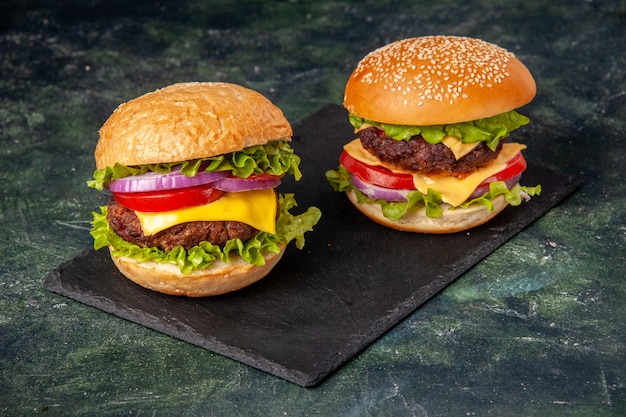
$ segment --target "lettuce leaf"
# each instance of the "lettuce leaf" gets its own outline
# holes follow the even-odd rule
[[[300,157],[295,154],[293,148],[285,141],[273,141],[262,145],[252,146],[236,152],[196,160],[129,167],[117,163],[112,167],[107,167],[101,170],[96,170],[93,175],[94,179],[87,182],[89,187],[101,190],[113,180],[131,175],[140,175],[150,171],[162,173],[169,173],[174,166],[180,165],[182,174],[192,177],[202,168],[206,171],[230,171],[234,176],[246,178],[253,174],[268,173],[273,175],[292,174],[296,180],[300,180],[302,175],[299,169]]]
[[[485,142],[490,149],[495,151],[501,139],[506,137],[514,130],[529,123],[528,118],[513,110],[501,114],[478,120],[444,125],[420,126],[411,126],[387,124],[365,119],[353,114],[349,115],[349,122],[357,129],[361,128],[365,123],[382,128],[388,136],[400,141],[407,141],[412,137],[421,134],[425,141],[431,144],[437,144],[446,136],[453,136],[458,138],[464,143]]]
[[[146,248],[125,241],[113,231],[106,219],[107,206],[100,207],[100,213],[93,212],[92,228],[90,233],[94,239],[94,246],[96,250],[110,246],[114,248],[113,255],[118,256],[127,256],[139,261],[153,261],[161,263],[169,263],[177,265],[182,273],[190,273],[195,270],[202,269],[210,266],[217,260],[228,263],[232,255],[238,255],[248,263],[259,266],[265,263],[263,253],[268,252],[279,253],[281,245],[289,243],[292,239],[296,241],[296,245],[300,250],[305,245],[304,233],[312,230],[321,217],[321,211],[315,207],[310,207],[303,214],[293,215],[288,211],[297,205],[293,194],[280,194],[278,198],[279,206],[279,215],[276,226],[277,230],[275,234],[261,232],[254,237],[244,242],[237,238],[229,240],[223,248],[208,242],[204,242],[186,251],[181,245],[168,252],[154,247]]]
[[[326,172],[326,178],[335,191],[342,192],[354,189],[358,203],[373,203],[381,205],[383,215],[390,220],[396,221],[402,218],[412,209],[425,207],[427,217],[440,218],[443,213],[441,193],[431,189],[424,194],[417,190],[409,192],[406,202],[390,202],[383,200],[374,200],[367,197],[360,191],[354,187],[350,179],[351,174],[346,168],[340,165],[337,170],[330,170]],[[485,206],[491,211],[493,210],[493,199],[500,195],[504,196],[509,205],[514,206],[520,205],[522,201],[527,199],[531,196],[539,195],[541,191],[541,185],[531,187],[516,185],[509,190],[503,181],[490,183],[490,190],[481,196],[467,201],[457,207],[448,207],[449,211],[458,208],[466,208],[474,204],[481,204]]]

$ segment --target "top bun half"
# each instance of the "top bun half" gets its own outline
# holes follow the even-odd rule
[[[396,41],[371,52],[361,60],[347,82],[344,98],[344,105],[349,112],[366,119],[382,123],[419,126],[446,124],[476,120],[513,110],[530,102],[536,94],[536,85],[528,69],[513,54],[498,46],[478,39],[449,36],[427,36]]]
[[[260,93],[235,84],[212,82],[196,82],[175,84],[146,94],[120,105],[100,129],[100,136],[95,152],[96,165],[99,170],[119,163],[126,166],[178,162],[209,157],[241,150],[250,146],[261,145],[274,140],[291,140],[292,130],[282,111]]]

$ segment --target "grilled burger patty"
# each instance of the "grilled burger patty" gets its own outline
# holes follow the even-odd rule
[[[215,245],[222,246],[230,239],[239,238],[244,242],[258,234],[258,230],[244,223],[233,221],[199,221],[180,224],[162,231],[154,235],[144,236],[139,220],[133,210],[126,208],[111,197],[108,202],[107,220],[114,231],[125,240],[143,247],[157,247],[165,251],[170,251],[177,246],[181,246],[188,250],[203,241],[209,242]]]
[[[496,157],[501,148],[503,140],[501,140],[495,152],[488,148],[484,142],[480,142],[470,153],[457,160],[448,147],[441,143],[433,145],[428,143],[420,136],[414,136],[408,141],[394,139],[386,135],[384,131],[377,127],[370,127],[357,133],[364,148],[382,160],[403,169],[433,175],[462,175],[470,173],[479,168],[484,166]]]

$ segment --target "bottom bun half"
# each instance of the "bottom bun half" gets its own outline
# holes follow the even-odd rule
[[[497,197],[493,200],[493,212],[481,204],[476,204],[464,209],[444,210],[442,216],[438,218],[432,218],[427,216],[424,208],[411,211],[399,220],[395,221],[384,217],[381,206],[374,203],[358,203],[355,191],[351,190],[346,192],[349,199],[356,208],[371,220],[384,226],[397,230],[417,233],[440,234],[454,233],[470,229],[476,227],[485,223],[501,212],[508,204],[502,195]]]
[[[175,264],[165,264],[152,261],[140,262],[128,257],[118,257],[111,254],[113,262],[123,275],[135,283],[148,289],[167,294],[194,297],[203,297],[223,294],[241,289],[265,277],[282,258],[286,246],[284,245],[279,253],[269,253],[265,255],[265,265],[257,266],[248,263],[238,257],[232,259],[230,263],[217,261],[209,268],[194,271],[188,274],[183,274]]]

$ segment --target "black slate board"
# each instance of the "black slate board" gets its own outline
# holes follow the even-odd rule
[[[48,289],[102,310],[242,362],[302,386],[316,385],[450,283],[574,191],[580,184],[579,180],[530,164],[524,176],[524,184],[543,184],[543,194],[520,206],[507,209],[488,224],[472,230],[451,235],[421,235],[395,231],[372,223],[355,210],[344,195],[333,191],[326,181],[324,171],[336,167],[342,145],[354,137],[344,109],[335,105],[328,105],[294,125],[293,147],[302,158],[303,179],[299,182],[286,182],[281,185],[281,192],[294,192],[302,210],[311,205],[319,207],[324,214],[314,232],[306,234],[306,247],[301,251],[290,245],[282,260],[269,276],[248,288],[223,296],[199,299],[168,296],[143,289],[121,276],[109,258],[108,251],[88,250],[52,271],[45,280]]]

